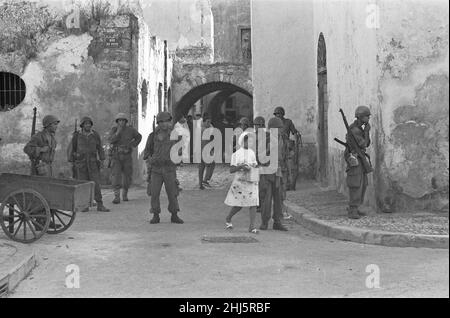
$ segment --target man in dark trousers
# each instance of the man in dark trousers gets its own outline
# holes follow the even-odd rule
[[[363,169],[362,159],[354,152],[352,152],[347,148],[344,154],[344,157],[347,163],[347,184],[349,188],[349,200],[348,217],[351,219],[358,219],[365,214],[358,209],[363,204],[368,182],[367,172]],[[356,120],[349,126],[350,130],[355,138],[357,145],[360,149],[362,154],[366,154],[366,149],[370,146],[371,142],[370,137],[370,131],[371,127],[369,123],[371,114],[370,109],[366,106],[360,106],[356,109],[355,114]],[[347,143],[349,143],[349,137],[347,133]]]
[[[201,162],[199,165],[199,186],[201,190],[205,190],[205,186],[210,187],[209,181],[211,180],[215,169],[215,161],[214,161],[210,163],[205,163],[202,156]],[[201,132],[201,133],[203,137],[203,133],[206,129],[213,128],[211,121],[211,119],[207,113],[203,117],[203,122]],[[202,151],[205,146],[212,140],[203,140],[202,138],[201,142],[202,148],[201,146]],[[213,155],[213,152],[211,152],[211,155]],[[205,168],[206,170],[206,175],[205,172]]]
[[[105,155],[100,136],[96,131],[92,129],[93,121],[90,117],[83,117],[80,124],[81,132],[74,133],[69,151],[69,162],[73,163],[75,168],[77,179],[80,180],[95,181],[95,200],[97,203],[97,212],[111,212],[103,204],[100,182],[100,169],[104,166]],[[81,212],[88,212],[90,208],[87,208]]]
[[[171,149],[177,142],[177,140],[169,140],[173,129],[171,113],[166,112],[162,112],[157,115],[157,123],[158,125],[153,133],[151,133],[148,139],[144,159],[149,158],[151,169],[151,208],[150,213],[154,214],[149,224],[156,224],[160,223],[160,215],[161,211],[160,202],[160,195],[163,183],[165,187],[169,202],[168,210],[172,214],[171,218],[171,222],[177,224],[182,224],[185,222],[178,217],[179,207],[177,196],[178,196],[178,191],[176,171],[176,165],[170,157]]]
[[[289,146],[289,142],[291,134],[295,136],[300,136],[299,131],[295,127],[291,119],[285,118],[285,111],[283,107],[277,107],[274,111],[274,115],[282,120],[283,124],[283,127],[280,132],[285,142]],[[284,184],[285,188],[283,190],[283,194],[284,200],[286,197],[286,190],[293,188],[292,183],[291,173],[290,171],[291,167],[289,165],[286,167],[286,171],[283,171],[284,175]]]
[[[32,171],[34,175],[52,178],[53,176],[53,169],[52,165],[54,160],[57,144],[55,136],[60,121],[56,116],[48,115],[44,117],[42,122],[43,126],[43,130],[32,136],[30,141],[24,146],[24,151],[35,164],[35,171]],[[50,229],[57,230],[63,226],[53,221],[50,222]],[[42,226],[43,219],[38,219],[37,222],[42,225],[34,229],[39,231]],[[55,211],[57,210],[51,209],[54,220]]]
[[[266,134],[266,152],[271,153],[274,151],[278,151],[278,163],[274,172],[269,170],[270,163],[262,164],[261,167],[261,174],[260,183],[265,192],[265,198],[262,206],[261,213],[262,223],[260,229],[263,230],[267,230],[271,215],[274,221],[273,226],[273,230],[282,231],[287,231],[287,229],[282,223],[283,214],[282,213],[282,188],[283,178],[282,171],[284,166],[287,165],[287,148],[283,138],[280,133],[280,130],[284,127],[281,119],[274,117],[269,120],[268,125],[268,129],[278,129],[278,139],[268,131]],[[271,212],[273,204],[273,216]]]
[[[123,113],[119,113],[115,120],[117,125],[113,127],[109,135],[109,142],[111,145],[111,155],[113,180],[114,194],[113,204],[120,204],[120,189],[123,188],[122,195],[123,201],[129,201],[128,196],[128,190],[131,184],[133,171],[132,160],[132,149],[137,147],[143,138],[134,127],[128,126],[128,116]]]

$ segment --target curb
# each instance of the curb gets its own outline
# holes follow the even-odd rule
[[[18,286],[21,281],[25,279],[36,266],[37,263],[35,254],[32,252],[25,257],[22,261],[7,273],[0,277],[0,298],[6,297],[10,293]]]
[[[296,222],[315,233],[321,235],[344,241],[349,241],[364,244],[388,246],[389,247],[408,247],[442,249],[449,249],[449,235],[428,235],[405,233],[388,232],[384,231],[353,228],[345,226],[338,226],[320,219],[316,217],[313,213],[306,209],[290,202],[286,200],[285,205],[290,213],[294,218]]]

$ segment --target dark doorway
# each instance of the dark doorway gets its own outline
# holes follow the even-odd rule
[[[324,185],[328,184],[328,132],[328,104],[327,81],[327,67],[326,46],[323,34],[321,33],[319,37],[318,46],[317,68],[318,76],[318,157],[319,161],[318,172],[318,180]]]

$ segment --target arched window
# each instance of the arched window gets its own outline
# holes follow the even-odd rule
[[[14,74],[5,72],[0,72],[0,111],[7,111],[12,109],[19,105],[24,99],[26,94],[26,86],[24,81],[18,76]]]

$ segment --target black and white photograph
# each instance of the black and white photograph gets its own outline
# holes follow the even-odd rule
[[[0,303],[19,298],[100,299],[134,298],[173,301],[147,304],[174,314],[193,314],[198,317],[243,316],[281,313],[278,301],[305,298],[449,298],[449,3],[445,0],[0,0]]]

